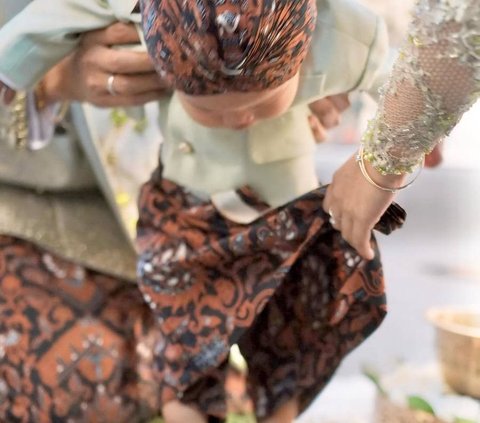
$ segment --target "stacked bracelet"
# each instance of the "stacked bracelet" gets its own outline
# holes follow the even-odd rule
[[[11,126],[10,128],[13,134],[15,147],[22,149],[27,148],[28,144],[28,133],[29,133],[27,117],[27,94],[23,91],[17,92],[13,101],[11,105]]]
[[[420,166],[419,171],[411,181],[404,185],[396,188],[387,187],[380,185],[374,181],[368,173],[365,165],[364,158],[364,153],[363,146],[361,146],[356,157],[356,160],[362,173],[362,174],[367,181],[368,182],[375,187],[380,190],[392,193],[395,193],[401,190],[408,188],[417,178],[420,173],[423,166]]]

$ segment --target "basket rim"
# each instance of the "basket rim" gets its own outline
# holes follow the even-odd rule
[[[460,323],[445,321],[445,319],[441,319],[441,316],[456,314],[460,313],[465,314],[477,315],[480,321],[480,305],[477,306],[452,306],[432,307],[427,310],[426,315],[427,320],[435,327],[449,332],[465,336],[472,338],[476,338],[480,339],[480,327],[474,327],[460,324]]]

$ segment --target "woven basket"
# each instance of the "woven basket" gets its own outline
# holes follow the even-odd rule
[[[437,352],[445,381],[457,393],[470,396],[476,398],[480,398],[480,309],[469,311],[464,309],[444,308],[436,308],[428,311],[427,316],[436,328]]]
[[[414,411],[407,408],[399,406],[395,404],[387,398],[379,394],[376,399],[374,423],[447,423],[443,420],[439,419],[432,415],[421,411]]]

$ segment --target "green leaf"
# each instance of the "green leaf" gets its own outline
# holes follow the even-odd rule
[[[478,423],[475,421],[470,419],[466,419],[458,417],[457,416],[454,420],[454,423]]]
[[[380,377],[377,372],[370,368],[366,367],[362,368],[362,373],[369,379],[373,382],[376,387],[378,391],[382,396],[387,397],[387,393],[385,389],[382,386],[380,381]]]
[[[435,413],[432,407],[427,401],[422,398],[418,396],[409,396],[408,399],[408,405],[410,409],[425,412],[434,416],[436,414]]]

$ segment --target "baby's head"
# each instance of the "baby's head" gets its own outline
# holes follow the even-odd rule
[[[278,116],[286,111],[292,103],[298,88],[300,66],[307,54],[316,21],[316,0],[141,0],[144,32],[148,50],[160,75],[168,80],[179,93],[180,99],[186,110],[194,119],[207,126],[242,129],[260,120]]]

